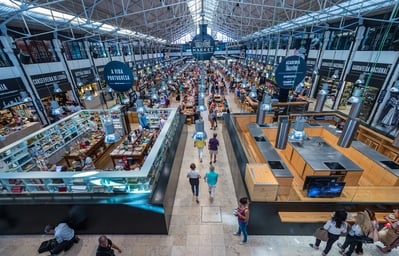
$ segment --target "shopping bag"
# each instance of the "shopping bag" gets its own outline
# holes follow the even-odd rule
[[[322,228],[317,228],[314,233],[314,236],[318,239],[322,241],[327,241],[328,239],[328,231]]]

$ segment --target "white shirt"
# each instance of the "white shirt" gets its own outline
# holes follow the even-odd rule
[[[66,223],[61,223],[57,225],[54,230],[54,236],[58,243],[60,243],[64,241],[68,241],[72,239],[74,236],[74,230],[69,227]]]
[[[346,233],[348,227],[346,222],[343,222],[340,228],[337,228],[336,225],[335,221],[330,220],[328,221],[327,221],[323,228],[329,232],[330,233],[336,235],[341,235],[342,233]]]

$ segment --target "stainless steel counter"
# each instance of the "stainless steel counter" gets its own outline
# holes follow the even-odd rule
[[[293,176],[274,148],[274,147],[270,142],[264,135],[261,128],[256,124],[248,124],[248,129],[256,141],[256,143],[258,147],[268,164],[272,172],[276,178],[287,177],[293,177]],[[277,169],[275,165],[270,163],[270,162],[277,163],[275,162],[280,162],[281,166],[280,165]]]
[[[328,170],[335,171],[341,170],[350,171],[363,171],[363,169],[354,163],[354,162],[338,151],[320,137],[312,137],[307,139],[300,143],[298,142],[289,142],[291,145],[305,161],[314,171],[324,171]],[[330,162],[332,166],[334,167],[328,166]]]
[[[382,167],[393,174],[399,177],[399,169],[394,169],[382,163],[381,161],[392,161],[391,159],[379,152],[371,148],[365,144],[359,141],[355,140],[351,143],[351,147],[352,147],[369,158]],[[341,135],[335,131],[337,130],[325,124],[321,124],[322,126],[332,134],[338,137]]]

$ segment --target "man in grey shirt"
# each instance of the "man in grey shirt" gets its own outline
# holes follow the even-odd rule
[[[58,225],[54,227],[53,225],[47,225],[45,228],[45,233],[48,234],[53,235],[57,242],[56,246],[50,250],[51,255],[56,255],[60,253],[61,251],[70,249],[72,247],[73,243],[78,243],[79,239],[75,234],[74,230],[73,229],[69,227],[67,223],[59,223]]]

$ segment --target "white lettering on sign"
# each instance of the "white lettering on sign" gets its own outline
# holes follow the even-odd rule
[[[115,68],[116,69],[111,69],[110,72],[112,74],[123,74],[123,72],[124,74],[123,69]]]
[[[4,91],[9,90],[5,84],[3,83],[1,83],[0,86],[0,91]]]
[[[330,62],[322,62],[321,66],[324,67],[339,68],[341,68],[342,69],[344,65],[344,63]]]
[[[109,81],[129,81],[130,79],[129,75],[107,75],[108,82]]]
[[[388,74],[389,68],[387,67],[373,67],[361,65],[353,65],[352,68],[352,70],[364,72],[371,73],[386,74],[384,75]]]

